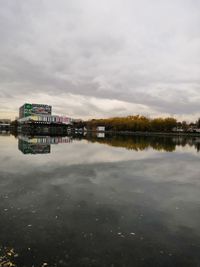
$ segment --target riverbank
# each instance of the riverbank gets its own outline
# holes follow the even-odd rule
[[[181,132],[150,132],[134,131],[136,132],[130,131],[87,131],[87,133],[103,133],[107,134],[124,135],[142,136],[175,136],[196,137],[200,137],[200,133]]]

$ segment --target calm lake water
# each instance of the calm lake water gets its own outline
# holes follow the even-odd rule
[[[22,136],[16,137],[4,134],[0,137],[0,258],[5,256],[19,267],[28,266],[66,266],[131,267],[135,266],[150,267],[187,267],[200,266],[200,138],[165,137],[106,137],[102,135],[90,137],[34,137]]]

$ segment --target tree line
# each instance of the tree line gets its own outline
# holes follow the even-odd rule
[[[146,116],[134,115],[136,116],[118,117],[111,118],[105,119],[93,119],[86,122],[86,126],[91,129],[98,126],[105,126],[106,130],[119,131],[154,131],[158,132],[165,131],[167,132],[172,131],[173,128],[177,126],[177,120],[174,118],[169,117],[167,118],[155,118],[153,119],[145,117]]]
[[[171,132],[174,128],[183,129],[183,131],[187,131],[192,128],[200,128],[200,118],[194,123],[189,123],[185,121],[180,122],[176,119],[172,117],[162,118],[163,117],[155,118],[151,118],[139,115],[132,115],[134,116],[121,117],[117,117],[102,119],[93,119],[86,121],[81,121],[74,123],[74,128],[81,128],[85,127],[91,130],[96,130],[96,126],[105,126],[106,131],[125,131],[158,132]],[[17,129],[18,124],[17,120],[11,122],[12,129]]]
[[[84,122],[84,125],[89,129],[94,129],[98,126],[105,126],[106,131],[140,131],[145,132],[143,131],[152,132],[170,132],[175,128],[182,129],[185,131],[192,128],[200,128],[200,119],[199,119],[194,123],[188,123],[185,121],[180,122],[176,119],[172,117],[162,118],[163,117],[155,118],[149,118],[144,116],[138,115],[133,116],[121,117],[117,117],[102,119],[94,119]]]

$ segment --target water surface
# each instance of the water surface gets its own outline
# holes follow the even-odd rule
[[[6,253],[8,249],[13,249],[16,255],[10,260],[18,266],[97,266],[101,267],[164,266],[200,266],[200,167],[199,138],[167,137],[148,137],[78,136],[74,137],[22,136],[16,137],[4,134],[0,136],[0,236],[1,256]]]

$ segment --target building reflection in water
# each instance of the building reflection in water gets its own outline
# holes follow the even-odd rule
[[[80,134],[72,136],[59,137],[51,136],[32,136],[18,135],[18,146],[19,150],[25,154],[46,154],[51,153],[51,145],[55,144],[64,143],[71,143],[73,139],[77,141],[86,140],[91,143],[95,143],[106,144],[110,146],[127,148],[129,150],[142,151],[150,149],[150,148],[159,151],[173,152],[179,147],[184,147],[186,146],[195,148],[196,151],[200,152],[200,137],[174,136],[127,136],[120,136],[106,135],[103,133],[94,133],[90,134],[82,135]]]
[[[30,136],[19,135],[18,138],[18,149],[24,154],[47,154],[51,153],[51,145],[55,144],[64,143],[70,143],[72,142],[72,138],[68,136],[64,137],[40,136],[28,137]]]
[[[10,131],[8,131],[0,130],[0,136],[10,136]]]
[[[100,132],[98,133],[97,134],[97,138],[105,138],[105,133]]]

